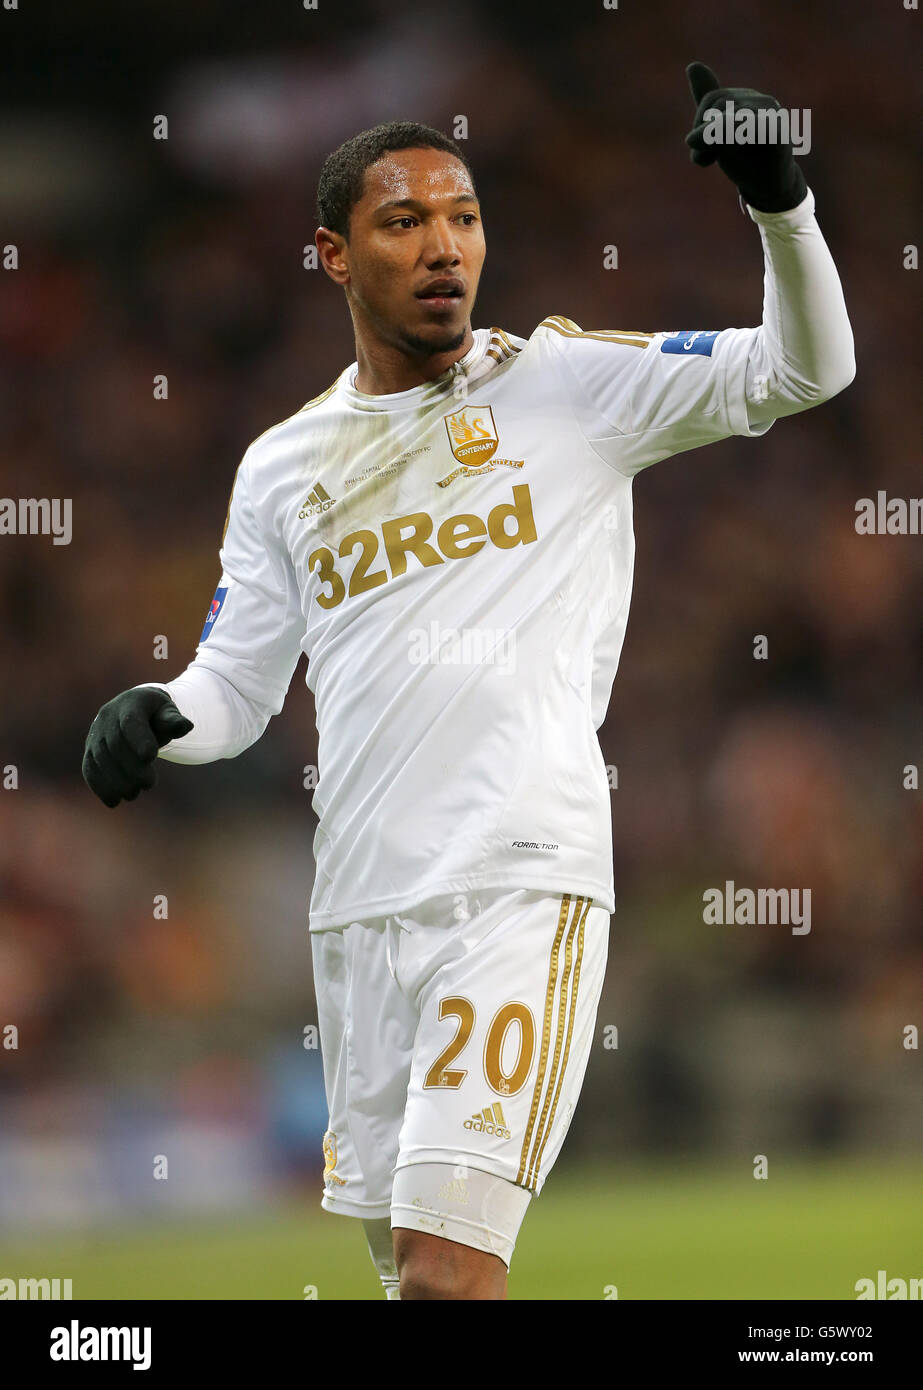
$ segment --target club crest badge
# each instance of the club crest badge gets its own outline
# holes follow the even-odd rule
[[[460,466],[438,482],[439,487],[446,487],[458,476],[471,476],[490,471],[501,465],[517,468],[522,468],[525,460],[513,460],[494,457],[499,444],[499,438],[491,407],[467,405],[444,418],[452,454]]]
[[[328,1130],[323,1136],[323,1151],[325,1162],[323,1177],[325,1184],[331,1184],[344,1185],[346,1181],[334,1173],[337,1161],[337,1145],[335,1133]]]

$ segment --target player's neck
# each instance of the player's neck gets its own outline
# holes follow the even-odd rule
[[[440,376],[471,350],[474,340],[470,323],[466,326],[464,340],[457,348],[431,354],[415,353],[380,341],[356,340],[356,357],[358,368],[355,383],[356,389],[364,394],[375,395],[393,394],[424,384]]]

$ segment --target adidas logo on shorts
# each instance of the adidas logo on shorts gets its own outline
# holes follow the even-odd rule
[[[511,1131],[507,1128],[500,1103],[495,1103],[476,1113],[470,1118],[464,1121],[464,1128],[475,1131],[493,1135],[505,1139],[511,1138]]]
[[[308,516],[323,513],[333,505],[336,499],[331,498],[319,482],[312,490],[298,515],[300,519],[304,519]]]

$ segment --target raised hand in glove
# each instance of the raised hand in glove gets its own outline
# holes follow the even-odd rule
[[[775,97],[746,88],[721,87],[713,70],[703,63],[693,62],[687,66],[686,72],[693,97],[697,104],[693,128],[686,137],[694,163],[705,166],[715,162],[735,185],[746,202],[756,209],[767,212],[781,212],[797,206],[807,194],[806,181],[795,160],[790,141],[758,144],[728,143],[708,143],[704,137],[708,128],[704,113],[712,108],[724,109],[727,102],[733,102],[735,111],[781,110],[781,105]],[[725,122],[725,139],[729,135]]]

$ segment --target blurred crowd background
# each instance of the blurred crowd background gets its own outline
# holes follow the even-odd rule
[[[671,5],[326,3],[318,8],[170,0],[124,7],[90,0],[3,12],[0,159],[3,246],[16,245],[20,268],[0,274],[0,494],[73,499],[73,543],[37,536],[0,537],[0,765],[18,769],[18,787],[0,790],[0,1026],[17,1025],[19,1049],[0,1046],[0,1224],[35,1227],[178,1205],[189,1211],[243,1206],[290,1186],[319,1199],[325,1117],[320,1056],[305,1030],[316,1021],[306,924],[315,822],[303,770],[317,760],[313,707],[300,663],[283,713],[241,759],[192,768],[162,764],[157,792],[112,812],[93,799],[79,776],[84,736],[99,705],[130,684],[176,676],[190,660],[218,574],[217,554],[233,473],[249,441],[326,388],[355,355],[345,300],[322,272],[304,269],[321,161],[345,137],[388,118],[420,119],[447,131],[464,114],[489,248],[474,323],[524,335],[554,312],[590,328],[718,328],[759,322],[762,296],[760,237],[719,172],[692,167],[683,140],[693,114],[683,66],[701,58],[728,84],[754,85],[812,113],[812,150],[802,163],[843,281],[857,345],[858,377],[842,396],[751,441],[733,440],[659,464],[636,481],[637,570],[628,636],[600,744],[619,781],[612,793],[617,900],[598,1038],[560,1172],[672,1153],[750,1162],[754,1154],[918,1153],[923,1130],[918,1053],[903,1047],[905,1027],[923,1022],[923,804],[902,771],[921,762],[921,537],[856,535],[858,498],[921,495],[916,271],[904,268],[904,248],[920,238],[918,18],[895,4],[707,0]],[[702,892],[731,879],[739,886],[812,889],[812,931],[703,924]],[[151,1183],[152,1155],[171,1155],[171,1182]],[[767,635],[769,660],[753,660],[754,635]],[[153,377],[168,377],[169,400],[153,400]],[[155,116],[169,116],[169,140],[153,139]],[[616,244],[619,269],[603,270],[603,247]],[[154,918],[155,895],[168,895],[168,918]],[[169,659],[153,659],[156,636],[168,638]]]

